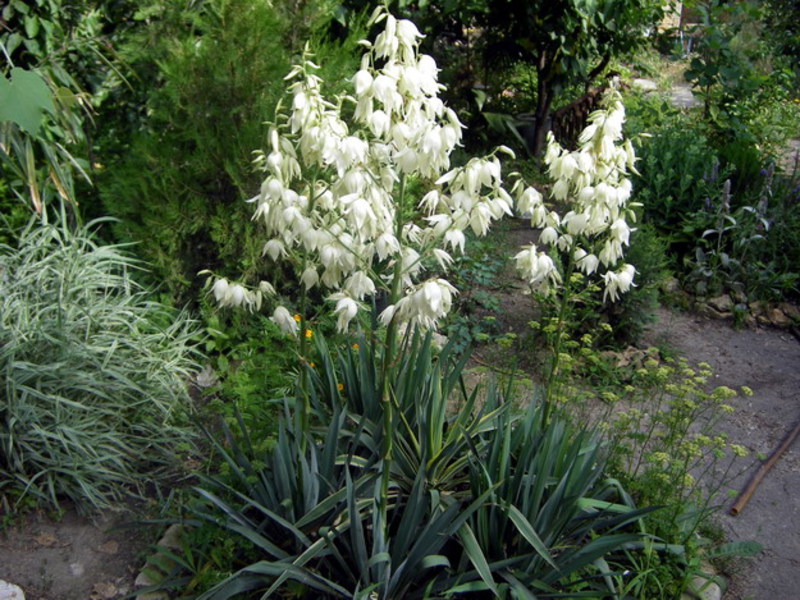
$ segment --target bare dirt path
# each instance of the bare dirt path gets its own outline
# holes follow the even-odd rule
[[[154,532],[118,527],[136,519],[135,515],[109,512],[91,519],[80,516],[73,510],[68,510],[58,519],[43,513],[13,517],[8,527],[0,527],[0,579],[20,587],[28,600],[116,600],[133,591],[133,582],[144,561],[144,553]]]
[[[661,309],[657,324],[651,328],[647,342],[668,346],[683,355],[691,362],[706,361],[715,371],[715,384],[734,388],[746,385],[753,389],[753,396],[736,398],[736,412],[720,424],[731,440],[743,444],[753,452],[769,455],[800,419],[800,343],[790,332],[772,329],[734,330],[724,322],[686,313],[673,312]],[[753,540],[762,544],[765,550],[757,557],[740,565],[740,570],[731,577],[724,600],[789,600],[800,597],[800,442],[796,442],[783,456],[765,478],[744,510],[736,518],[720,510],[720,523],[729,541]],[[752,474],[754,467],[734,482],[733,489],[740,490]]]

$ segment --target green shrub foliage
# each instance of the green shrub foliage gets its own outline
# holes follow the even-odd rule
[[[251,169],[252,151],[265,145],[263,122],[272,117],[277,99],[283,93],[282,77],[288,70],[288,51],[283,42],[285,27],[278,13],[267,3],[251,0],[215,0],[192,12],[179,13],[174,19],[185,19],[184,28],[161,25],[172,37],[163,41],[149,40],[163,47],[151,49],[154,56],[164,55],[157,65],[156,82],[146,100],[147,113],[140,131],[134,135],[129,147],[99,180],[105,211],[121,219],[114,232],[121,240],[141,242],[136,251],[153,265],[153,273],[177,298],[185,298],[198,270],[210,268],[254,275],[261,248],[254,238],[249,217],[253,209],[243,201],[258,190],[260,179]],[[137,68],[146,74],[153,66],[145,60]]]

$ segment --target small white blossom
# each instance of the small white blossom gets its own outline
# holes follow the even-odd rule
[[[296,335],[299,327],[291,313],[284,306],[278,306],[275,310],[270,320],[278,326],[282,332],[287,334]]]
[[[514,257],[516,262],[516,267],[518,271],[532,289],[536,291],[547,291],[551,286],[560,283],[561,279],[553,261],[546,253],[537,251],[536,246],[533,245],[520,252]]]
[[[372,296],[376,291],[374,283],[366,273],[362,271],[357,271],[348,277],[344,285],[345,289],[355,298],[359,300],[363,300],[365,296]]]
[[[336,302],[334,314],[337,318],[337,330],[340,332],[346,332],[349,324],[358,312],[358,304],[353,298],[341,293],[337,293],[330,296],[329,300]]]
[[[635,268],[631,264],[626,264],[617,272],[611,271],[607,271],[603,276],[605,287],[603,298],[604,302],[608,296],[612,302],[616,301],[621,293],[627,292],[633,284],[633,278],[635,274]]]

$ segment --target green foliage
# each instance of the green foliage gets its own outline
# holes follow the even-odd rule
[[[284,26],[271,6],[250,0],[215,0],[195,10],[170,16],[180,20],[177,35],[158,41],[161,47],[153,49],[153,55],[158,58],[157,86],[150,89],[146,100],[147,116],[143,130],[135,135],[127,152],[97,180],[106,212],[122,220],[113,228],[119,239],[138,242],[137,252],[152,264],[154,277],[166,283],[168,292],[183,301],[192,296],[186,291],[200,287],[195,276],[202,268],[233,269],[253,277],[260,252],[245,195],[257,190],[259,180],[250,167],[252,150],[265,144],[263,122],[270,118],[282,89],[276,83],[288,69],[287,51],[282,42]],[[153,65],[145,63],[136,67],[145,73]]]
[[[213,395],[208,407],[212,413],[223,416],[230,426],[234,425],[234,414],[238,412],[247,429],[253,437],[265,443],[274,435],[277,422],[278,407],[266,405],[264,397],[274,397],[277,392],[288,387],[295,375],[297,361],[293,341],[279,331],[277,326],[266,317],[212,309],[203,304],[205,334],[204,350],[209,362],[206,368],[211,380],[207,382]]]
[[[507,266],[507,261],[499,254],[494,242],[469,238],[467,252],[455,258],[450,275],[450,280],[456,288],[463,291],[455,299],[455,306],[443,330],[459,352],[464,351],[472,342],[486,342],[495,339],[499,333],[496,317],[501,310],[500,301],[494,292],[500,289],[499,277]]]
[[[669,263],[667,251],[667,243],[650,224],[642,224],[631,233],[630,246],[626,252],[626,260],[636,266],[635,285],[616,303],[608,307],[609,321],[613,331],[614,340],[617,345],[634,344],[641,338],[647,325],[654,320],[655,311],[659,303],[659,289],[662,282],[667,278]]]
[[[0,77],[0,121],[12,121],[30,135],[36,135],[41,126],[44,112],[55,112],[49,89],[43,79],[37,73],[18,68],[13,68],[10,74],[10,80]]]
[[[733,5],[713,1],[701,4],[697,8],[702,18],[696,33],[701,33],[695,46],[696,56],[692,57],[689,68],[685,74],[686,80],[690,82],[703,99],[706,114],[715,124],[733,116],[727,112],[736,97],[744,97],[755,92],[763,82],[763,75],[756,70],[754,63],[761,48],[749,42],[746,25],[758,21],[758,7],[752,2],[740,2]]]
[[[648,534],[642,544],[629,544],[624,551],[606,557],[606,569],[618,593],[625,591],[633,598],[671,598],[685,591],[692,577],[701,571],[701,560],[713,556],[719,543],[700,537],[710,529],[713,514],[726,498],[727,486],[750,467],[745,448],[717,431],[721,419],[733,411],[732,400],[738,393],[726,387],[709,388],[713,375],[705,362],[692,369],[684,360],[660,359],[658,349],[629,349],[621,353],[601,352],[593,348],[591,338],[566,344],[557,376],[551,383],[559,393],[557,400],[571,416],[573,422],[587,423],[588,429],[602,435],[609,462],[605,474],[619,482],[631,497],[625,501],[631,504],[662,507],[640,520],[641,530]],[[751,395],[749,388],[742,387],[742,394]]]
[[[540,407],[530,407],[522,418],[507,412],[501,414],[497,431],[487,431],[481,436],[486,448],[485,453],[476,456],[470,478],[472,494],[487,493],[490,501],[482,505],[470,520],[479,545],[490,565],[495,579],[504,581],[499,586],[497,597],[514,597],[524,592],[547,595],[561,591],[586,589],[609,591],[602,579],[603,570],[598,561],[623,546],[641,541],[640,535],[625,528],[649,511],[635,511],[626,494],[605,480],[598,440],[588,430],[577,430],[562,416],[556,415],[548,422],[544,422],[545,412]],[[579,586],[564,585],[580,576],[586,577]],[[471,574],[465,574],[461,581],[469,581]]]
[[[738,194],[744,191],[770,158],[782,150],[782,139],[774,139],[776,128],[763,118],[765,108],[785,102],[793,93],[794,81],[790,72],[775,63],[762,32],[763,5],[751,2],[724,3],[713,1],[699,6],[702,19],[694,55],[685,76],[704,102],[703,117],[709,129],[706,134],[717,148],[723,165],[729,165],[735,173],[733,180],[733,193]]]
[[[788,228],[797,220],[793,177],[776,173],[774,167],[760,168],[768,157],[747,140],[725,142],[722,146],[703,122],[670,109],[657,100],[634,95],[628,98],[628,113],[635,130],[651,132],[652,137],[639,137],[637,141],[637,168],[641,175],[634,179],[634,197],[642,206],[642,220],[664,238],[673,268],[695,294],[706,295],[734,292],[745,299],[779,300],[796,294],[797,241]],[[795,119],[792,107],[776,100],[752,115],[752,130],[757,130],[765,148],[777,147],[790,132]],[[721,193],[724,181],[730,181],[727,194]]]
[[[773,195],[773,172],[771,168],[762,177],[762,188],[759,200],[755,206],[741,205],[732,210],[731,202],[730,181],[726,181],[719,197],[713,205],[712,211],[695,213],[695,223],[705,218],[711,222],[700,238],[693,257],[687,257],[687,263],[690,268],[687,279],[696,294],[703,296],[715,296],[725,292],[732,292],[743,300],[756,299],[776,301],[797,290],[798,274],[794,263],[782,259],[786,251],[796,251],[796,245],[789,239],[783,240],[785,244],[766,243],[771,236],[770,228],[775,220],[770,218],[772,211],[770,206]],[[740,306],[741,311],[746,310],[746,306]]]
[[[722,416],[734,411],[729,402],[738,394],[727,387],[717,387],[707,391],[705,387],[712,374],[707,364],[700,364],[697,369],[690,368],[685,361],[655,360],[652,353],[634,373],[633,378],[620,395],[608,394],[605,399],[609,402],[608,433],[611,463],[615,466],[614,471],[638,502],[665,506],[649,521],[650,531],[659,538],[683,544],[688,543],[723,497],[727,487],[739,472],[749,466],[736,460],[747,455],[746,449],[717,432],[717,426]],[[751,394],[748,388],[742,388],[745,394]]]
[[[184,424],[189,401],[186,382],[195,368],[195,325],[186,317],[149,300],[146,291],[134,283],[130,273],[142,267],[119,246],[98,246],[91,230],[100,223],[94,222],[73,232],[61,221],[55,224],[32,224],[19,236],[19,247],[0,247],[0,366],[4,383],[2,408],[0,412],[0,471],[4,493],[35,496],[43,505],[57,506],[66,497],[83,509],[103,509],[146,482],[158,483],[176,463],[176,452],[189,450],[190,435]]]
[[[589,3],[573,0],[538,2],[507,0],[488,4],[485,18],[480,21],[488,29],[487,57],[493,63],[501,57],[520,58],[536,66],[537,78],[535,109],[536,122],[532,148],[536,155],[542,150],[555,90],[570,84],[584,84],[588,87],[607,66],[611,58],[631,52],[645,40],[644,31],[659,21],[663,10],[662,3],[647,0]]]
[[[694,242],[695,231],[683,232],[688,215],[703,208],[707,198],[715,194],[720,181],[725,179],[730,171],[723,169],[721,173],[714,149],[690,117],[676,115],[662,123],[657,129],[650,129],[646,124],[652,117],[639,118],[652,137],[637,139],[637,169],[641,175],[633,178],[634,200],[642,204],[642,221],[652,225],[670,241],[671,250],[679,251]],[[632,120],[636,120],[643,108],[634,107]]]
[[[769,0],[765,4],[765,22],[771,43],[775,49],[775,53],[784,58],[794,72],[795,77],[800,77],[800,26],[794,17],[800,10],[800,3],[796,0]]]
[[[343,346],[334,354],[318,336],[315,367],[306,369],[297,384],[297,394],[309,394],[318,419],[310,436],[286,407],[273,450],[258,452],[247,436],[226,435],[225,444],[215,444],[224,464],[223,475],[202,480],[198,502],[191,505],[189,525],[225,529],[225,545],[232,536],[240,540],[230,549],[230,576],[200,594],[200,598],[256,597],[265,592],[291,597],[360,598],[486,597],[515,598],[526,589],[548,594],[577,589],[606,589],[599,560],[642,538],[630,526],[644,514],[624,503],[625,493],[603,481],[599,446],[591,434],[574,430],[558,415],[546,424],[539,408],[519,415],[494,389],[466,391],[460,375],[464,363],[448,345],[435,360],[430,337],[408,337],[391,374],[395,432],[387,522],[381,523],[379,481],[382,470],[381,348],[361,338],[357,347]],[[160,587],[188,582],[177,572]],[[196,576],[186,586],[200,592]],[[181,562],[191,566],[198,561],[184,557]],[[209,546],[200,545],[205,556]]]
[[[55,198],[71,203],[72,210],[76,212],[75,174],[89,181],[85,128],[91,112],[89,107],[96,97],[85,91],[90,84],[93,93],[115,68],[113,54],[101,33],[102,21],[100,11],[87,1],[65,3],[60,0],[12,0],[3,7],[0,46],[3,56],[0,86],[0,176],[8,181],[11,193],[39,214]],[[6,209],[10,199],[0,199]],[[55,211],[60,203],[54,202]]]
[[[252,208],[244,201],[257,193],[262,179],[252,166],[252,151],[267,146],[265,121],[272,119],[278,101],[284,93],[283,77],[288,70],[291,52],[300,50],[286,43],[295,25],[284,18],[284,9],[256,0],[215,0],[179,9],[171,3],[154,0],[137,11],[138,26],[126,34],[119,49],[143,83],[156,85],[138,90],[142,106],[126,104],[122,87],[116,90],[107,107],[116,109],[100,139],[107,153],[116,157],[97,180],[105,211],[121,220],[113,230],[120,240],[137,242],[137,253],[153,265],[153,278],[165,283],[170,294],[183,302],[194,297],[200,285],[196,275],[201,269],[239,273],[248,283],[266,275],[261,257],[262,243],[251,220]],[[355,60],[352,40],[347,47],[320,44],[321,51],[335,57],[324,76],[341,83],[343,70]]]

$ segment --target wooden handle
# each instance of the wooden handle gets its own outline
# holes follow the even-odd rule
[[[730,510],[730,514],[735,516],[738,515],[748,502],[756,489],[765,476],[781,456],[792,444],[800,432],[800,421],[785,437],[780,445],[771,455],[759,468],[753,476],[746,487],[740,494]]]

